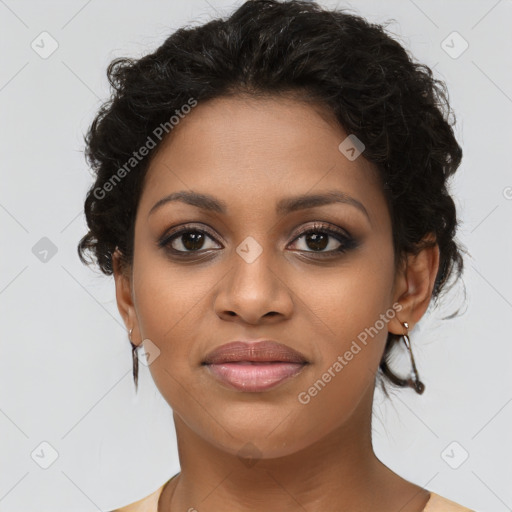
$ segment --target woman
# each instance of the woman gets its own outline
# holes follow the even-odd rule
[[[152,54],[138,60],[116,59],[107,69],[114,97],[101,108],[86,137],[88,160],[97,177],[86,198],[85,209],[89,230],[78,246],[81,259],[88,251],[104,273],[115,277],[117,305],[128,330],[133,352],[135,385],[141,348],[156,385],[173,410],[182,471],[145,499],[117,510],[125,511],[337,511],[421,512],[469,510],[406,480],[387,468],[374,454],[371,439],[372,402],[376,381],[424,391],[408,335],[449,281],[460,277],[463,261],[455,236],[458,216],[446,185],[463,157],[451,127],[444,85],[433,79],[430,68],[413,62],[403,47],[377,26],[341,11],[328,11],[310,2],[259,0],[245,2],[227,19],[176,31]],[[404,378],[391,368],[390,355],[397,344],[408,349],[412,376]]]

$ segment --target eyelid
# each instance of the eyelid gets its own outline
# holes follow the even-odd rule
[[[180,225],[173,228],[168,231],[161,237],[157,243],[159,247],[164,247],[170,242],[172,238],[184,232],[191,231],[196,231],[204,233],[214,240],[216,243],[220,243],[217,238],[217,236],[212,233],[212,228],[208,227],[204,228],[204,224],[200,227],[193,223],[185,223],[187,224]]]
[[[294,241],[298,238],[313,231],[323,231],[327,233],[332,236],[336,235],[346,240],[353,239],[353,236],[345,229],[337,227],[323,221],[315,221],[312,226],[300,228],[299,232],[295,236],[292,241]]]
[[[331,225],[331,223],[324,221],[314,221],[308,225],[302,226],[296,233],[286,247],[294,243],[304,236],[312,232],[324,232],[328,236],[336,239],[341,244],[340,248],[328,251],[306,251],[296,250],[296,252],[302,252],[315,254],[319,257],[327,257],[340,252],[344,252],[358,245],[356,240],[346,229]],[[200,228],[196,223],[192,222],[181,225],[175,227],[166,232],[157,242],[157,246],[162,249],[166,249],[174,240],[184,233],[194,231],[206,234],[210,238],[217,244],[223,245],[212,232],[213,229],[199,222]],[[199,254],[216,249],[212,249],[193,251],[182,251],[173,249],[169,246],[169,250],[173,252],[177,256],[192,254]]]
[[[298,234],[297,233],[288,245],[294,244],[303,237],[310,233],[316,233],[320,232],[325,234],[330,238],[335,239],[338,243],[340,247],[325,251],[294,250],[302,257],[311,258],[318,261],[324,258],[326,259],[336,257],[345,254],[349,251],[358,247],[360,243],[347,230],[322,221],[315,221],[312,226],[301,228]]]
[[[324,221],[313,221],[313,224],[305,227],[301,227],[293,236],[292,242],[301,236],[313,230],[322,230],[330,232],[347,239],[353,238],[351,234],[345,229],[333,226],[331,224]],[[218,243],[217,236],[211,232],[214,230],[208,226],[201,223],[201,227],[192,222],[177,226],[165,232],[159,240],[164,243],[170,239],[173,236],[186,230],[203,232],[205,233]]]

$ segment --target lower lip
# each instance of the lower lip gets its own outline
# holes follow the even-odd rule
[[[258,392],[267,390],[276,386],[287,379],[292,377],[300,373],[306,364],[288,363],[284,362],[268,363],[256,363],[252,364],[245,362],[240,363],[232,363],[210,364],[206,365],[209,371],[218,379],[230,387],[241,391],[252,392]]]

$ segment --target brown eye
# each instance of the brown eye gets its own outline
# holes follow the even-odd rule
[[[315,251],[320,251],[324,250],[328,247],[329,243],[329,238],[333,238],[329,234],[325,233],[317,232],[311,232],[301,236],[304,237],[304,240],[307,247]]]
[[[194,228],[183,228],[172,233],[159,242],[159,247],[164,247],[174,253],[189,253],[198,252],[201,250],[208,250],[219,247],[208,245],[208,239],[218,244],[215,239],[205,231]]]
[[[303,238],[302,247],[295,248],[296,250],[329,255],[344,252],[358,245],[355,240],[340,230],[335,230],[325,225],[316,225],[308,229],[303,230],[292,242],[297,245],[302,245],[296,243]]]
[[[186,232],[182,234],[178,239],[181,243],[184,248],[188,251],[193,251],[201,249],[204,244],[206,235],[204,233],[195,231],[197,232]]]

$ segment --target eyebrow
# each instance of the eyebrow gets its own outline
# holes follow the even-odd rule
[[[352,205],[361,211],[370,221],[370,216],[362,203],[356,199],[340,191],[333,190],[324,193],[308,194],[285,198],[279,200],[276,206],[276,214],[282,216],[300,210],[336,203],[340,203]],[[222,214],[227,214],[227,206],[225,202],[211,195],[192,191],[178,191],[170,194],[157,201],[149,211],[148,216],[165,204],[170,202],[179,201],[201,209]]]

